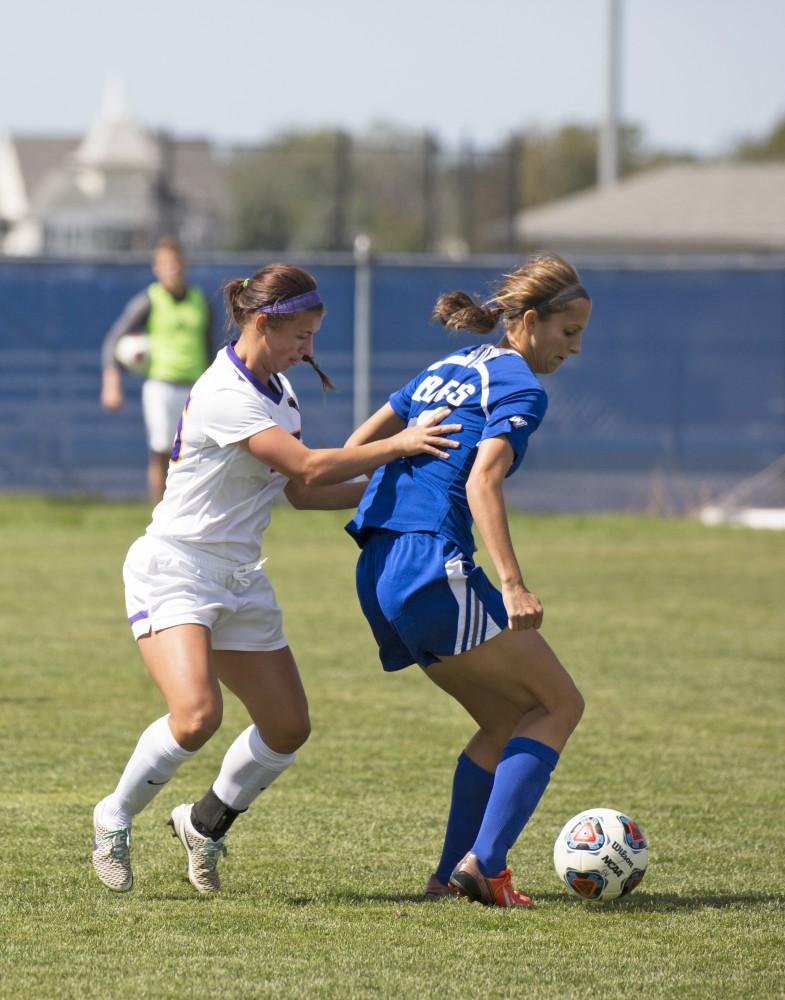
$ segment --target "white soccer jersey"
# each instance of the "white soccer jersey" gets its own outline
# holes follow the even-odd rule
[[[271,376],[271,387],[266,386],[241,362],[232,345],[227,345],[193,386],[178,428],[168,472],[165,495],[155,509],[147,534],[180,543],[240,565],[258,561],[262,534],[270,520],[272,504],[287,484],[288,478],[259,461],[238,443],[274,425],[300,438],[301,422],[296,397],[287,379],[280,375]]]

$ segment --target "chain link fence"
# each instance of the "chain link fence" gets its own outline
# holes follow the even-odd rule
[[[785,260],[747,257],[736,259],[679,258],[623,260],[576,259],[595,303],[582,355],[544,383],[551,399],[547,419],[534,437],[523,469],[507,483],[510,503],[528,509],[571,510],[623,509],[677,512],[693,509],[785,454]],[[100,261],[0,260],[0,488],[142,496],[145,490],[146,457],[137,379],[126,378],[127,406],[118,414],[105,413],[99,405],[99,348],[105,332],[128,298],[151,279],[147,260]],[[317,357],[339,391],[324,395],[311,370],[297,368],[292,375],[303,413],[304,439],[311,446],[334,446],[344,440],[363,413],[384,403],[389,393],[453,346],[477,339],[466,336],[451,338],[428,320],[437,294],[455,287],[487,296],[501,272],[517,263],[512,257],[475,257],[459,263],[438,256],[379,256],[356,262],[351,254],[287,255],[315,274],[329,310],[317,343]],[[209,293],[220,316],[220,284],[281,255],[272,253],[193,261],[189,277]]]

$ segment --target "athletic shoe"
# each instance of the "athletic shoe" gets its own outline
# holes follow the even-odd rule
[[[453,871],[450,880],[450,886],[471,900],[488,906],[532,908],[533,904],[532,898],[519,892],[512,887],[511,871],[505,868],[496,877],[487,877],[481,871],[475,854],[469,852]]]
[[[172,812],[168,824],[172,829],[172,835],[180,839],[188,858],[188,878],[193,887],[201,893],[219,892],[221,887],[217,869],[218,859],[227,853],[223,838],[216,841],[197,832],[191,822],[192,803],[177,805]]]
[[[441,899],[448,896],[452,896],[456,894],[454,889],[450,886],[443,883],[433,873],[429,878],[423,891],[423,898],[429,901]]]
[[[94,834],[92,860],[95,871],[102,883],[114,892],[126,892],[132,890],[133,880],[130,857],[130,826],[112,829],[103,825],[98,818],[99,807],[97,804],[93,812]]]

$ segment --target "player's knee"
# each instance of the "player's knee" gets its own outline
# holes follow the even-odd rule
[[[208,741],[220,727],[222,720],[222,708],[220,704],[209,703],[192,708],[178,719],[178,727],[183,734],[190,742],[202,745]]]
[[[481,731],[485,746],[486,751],[498,760],[514,732],[515,727],[510,725],[508,720],[494,720],[481,726]]]
[[[286,738],[292,748],[287,752],[293,752],[304,744],[309,738],[311,731],[310,721],[307,715],[301,719],[290,727]]]
[[[585,702],[581,693],[573,684],[570,694],[565,700],[563,706],[563,712],[570,732],[574,731],[581,719],[583,715],[585,707]]]
[[[303,745],[310,736],[311,728],[309,717],[305,715],[279,720],[274,731],[269,732],[265,740],[270,747],[279,753],[293,753]]]

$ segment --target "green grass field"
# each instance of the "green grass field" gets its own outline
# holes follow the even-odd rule
[[[1,580],[0,761],[0,996],[6,998],[347,997],[772,997],[785,995],[785,725],[785,535],[631,517],[514,517],[513,529],[524,572],[546,607],[544,630],[587,698],[587,711],[534,818],[510,857],[518,885],[536,896],[535,911],[498,911],[454,900],[424,905],[418,895],[438,856],[454,759],[472,730],[468,720],[415,669],[384,676],[353,595],[354,550],[338,515],[277,511],[264,548],[311,704],[314,733],[293,768],[231,832],[220,898],[197,898],[185,879],[182,851],[165,826],[169,808],[204,791],[245,717],[228,696],[223,729],[136,820],[134,845],[135,889],[129,896],[111,895],[90,869],[91,805],[113,786],[139,733],[164,707],[144,671],[125,624],[120,569],[126,547],[147,523],[146,507],[8,497],[0,501]],[[617,904],[594,906],[569,897],[551,870],[552,839],[565,820],[580,809],[603,804],[625,810],[646,828],[652,844],[649,873],[635,895]]]

